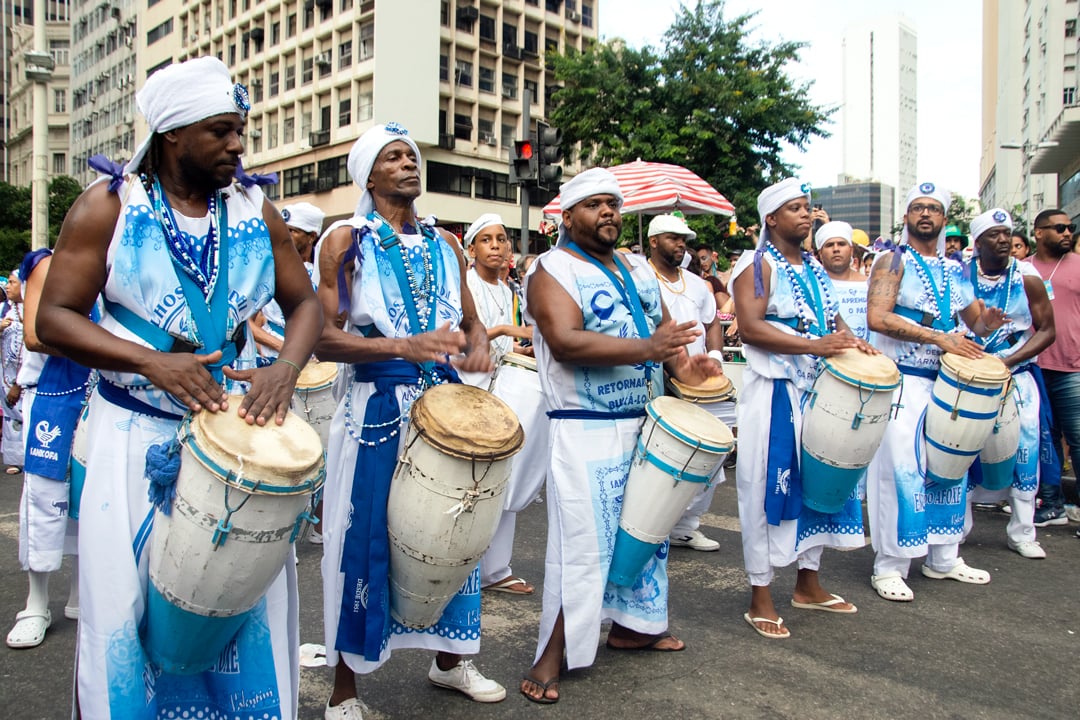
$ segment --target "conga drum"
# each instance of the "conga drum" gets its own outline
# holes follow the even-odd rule
[[[735,402],[737,398],[737,392],[731,379],[726,374],[709,377],[704,384],[698,385],[687,385],[672,377],[667,377],[665,381],[669,394],[695,404],[707,406],[724,402]]]
[[[390,562],[391,613],[399,623],[419,630],[434,625],[491,543],[503,511],[503,495],[510,473],[510,459],[523,446],[524,434],[511,408],[491,393],[463,384],[442,384],[426,390],[411,406],[405,445],[391,483],[387,509],[388,532],[391,545]]]
[[[86,467],[88,452],[88,427],[87,418],[89,414],[89,406],[85,404],[80,415],[73,439],[69,467],[69,501],[68,514],[71,519],[78,519],[82,494],[86,478]]]
[[[822,369],[813,386],[802,421],[801,469],[803,504],[810,509],[827,514],[839,512],[854,490],[881,443],[892,411],[894,391],[900,386],[901,376],[894,362],[884,355],[869,355],[853,348],[824,360]]]
[[[968,470],[985,445],[999,417],[1003,398],[1012,377],[1001,360],[989,354],[973,359],[950,353],[942,355],[941,365],[926,412],[924,429],[926,457],[926,482],[942,485],[954,485],[966,480]]]
[[[980,454],[980,462],[982,478],[979,484],[988,491],[1004,490],[1012,485],[1020,436],[1019,412],[1016,386],[1010,386],[1010,390],[1003,397],[999,414],[991,432]]]
[[[151,660],[166,672],[186,674],[200,672],[212,667],[286,563],[291,545],[307,517],[312,494],[321,488],[325,477],[323,450],[315,431],[297,416],[289,412],[283,424],[250,425],[232,409],[214,413],[205,411],[186,417],[177,431],[181,447],[181,466],[170,515],[156,510],[149,559],[150,586],[148,591],[145,648]],[[229,408],[238,407],[242,398],[232,397]]]
[[[307,422],[316,431],[325,449],[328,440],[330,424],[337,407],[337,401],[334,396],[333,386],[338,373],[337,363],[311,360],[302,369],[297,380],[291,405],[292,411]]]
[[[514,457],[508,486],[504,496],[504,509],[513,512],[520,512],[537,497],[545,479],[548,462],[548,419],[546,415],[546,405],[537,371],[536,358],[511,352],[503,356],[492,378],[489,390],[508,405],[518,418],[524,434],[525,442],[520,452]]]
[[[608,576],[608,581],[621,586],[631,586],[660,545],[664,543],[693,498],[712,479],[717,468],[734,445],[734,437],[727,426],[707,411],[689,402],[669,396],[661,396],[650,401],[646,408],[646,418],[640,434],[623,495],[621,513]]]

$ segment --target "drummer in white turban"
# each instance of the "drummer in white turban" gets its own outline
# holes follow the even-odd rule
[[[915,597],[906,580],[912,558],[927,556],[921,574],[932,579],[952,579],[963,583],[984,584],[991,580],[988,572],[970,567],[958,556],[957,543],[963,530],[966,483],[956,487],[927,482],[924,440],[920,419],[928,404],[943,353],[952,353],[974,359],[984,354],[980,346],[965,336],[960,320],[978,336],[985,336],[1002,325],[1002,312],[976,301],[959,262],[945,257],[946,216],[952,194],[932,182],[920,182],[910,190],[906,198],[904,223],[899,245],[880,241],[869,284],[867,320],[875,346],[895,362],[903,376],[903,399],[867,472],[867,499],[872,542],[876,554],[871,584],[882,599],[906,603]]]
[[[283,207],[281,212],[297,250],[305,263],[311,263],[313,258],[313,247],[322,231],[325,213],[313,204],[305,202],[300,202]]]
[[[322,327],[321,308],[280,215],[257,186],[233,183],[242,153],[248,95],[218,59],[209,57],[172,65],[153,74],[135,98],[151,129],[125,170],[98,156],[91,165],[107,174],[76,199],[62,226],[37,315],[40,341],[87,367],[99,368],[99,381],[89,401],[85,491],[80,502],[80,602],[77,697],[81,718],[163,717],[183,710],[193,716],[235,716],[237,697],[247,698],[252,715],[295,718],[298,710],[298,603],[294,563],[289,558],[254,607],[239,616],[241,624],[222,631],[191,630],[186,614],[149,581],[149,554],[158,533],[169,531],[161,513],[173,513],[178,469],[178,429],[185,412],[236,412],[251,424],[284,423],[300,368],[311,353]],[[282,305],[288,328],[278,362],[256,370],[253,344],[246,337],[247,320],[273,297]],[[104,309],[99,325],[87,318],[100,295]],[[226,400],[247,390],[242,401]]]
[[[667,543],[650,556],[631,584],[617,585],[608,581],[623,492],[647,403],[652,396],[662,394],[662,362],[681,381],[696,386],[719,372],[719,365],[705,354],[689,358],[684,347],[698,337],[693,322],[675,324],[664,307],[655,275],[644,258],[614,252],[622,226],[620,210],[623,198],[617,180],[607,169],[594,168],[580,174],[562,187],[559,245],[536,260],[527,277],[526,318],[535,324],[534,343],[542,387],[549,410],[551,439],[548,481],[548,537],[543,604],[537,653],[519,689],[530,701],[549,704],[559,700],[559,676],[564,654],[569,670],[593,664],[603,622],[613,622],[606,644],[613,650],[679,651],[686,645],[668,632],[666,559]]]
[[[348,169],[362,192],[354,217],[330,225],[316,248],[318,293],[327,319],[317,351],[320,360],[349,364],[347,388],[331,425],[327,451],[322,564],[327,663],[335,668],[334,688],[324,713],[326,720],[359,720],[361,704],[357,698],[356,675],[374,672],[398,649],[415,648],[437,651],[427,674],[432,684],[459,691],[478,702],[497,702],[505,698],[505,688],[483,676],[466,656],[478,653],[480,642],[480,581],[477,567],[432,627],[420,631],[405,627],[391,617],[386,512],[390,483],[405,436],[400,427],[416,397],[433,384],[459,381],[457,371],[489,373],[491,366],[486,329],[478,319],[471,291],[464,282],[465,260],[458,239],[434,226],[434,218],[418,219],[413,202],[421,195],[421,154],[403,126],[391,122],[366,131],[349,152]],[[358,588],[363,588],[363,602],[354,602]]]
[[[818,512],[804,506],[800,462],[803,398],[811,389],[820,369],[820,360],[854,348],[872,352],[865,342],[853,335],[843,319],[831,281],[821,264],[800,248],[811,227],[810,186],[797,179],[791,178],[763,189],[758,198],[761,232],[757,251],[743,254],[732,272],[733,294],[747,361],[738,411],[740,433],[736,472],[744,561],[751,589],[750,607],[742,618],[764,639],[783,639],[791,636],[773,601],[770,588],[776,569],[797,562],[798,572],[791,603],[796,608],[846,614],[857,612],[854,605],[823,589],[818,575],[824,547],[847,548],[862,546],[861,503],[851,498],[835,513]]]

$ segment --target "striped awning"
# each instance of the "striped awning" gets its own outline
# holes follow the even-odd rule
[[[640,160],[608,168],[618,179],[624,197],[623,214],[660,214],[677,210],[685,214],[715,214],[729,216],[734,214],[734,207],[731,202],[698,175],[679,165],[644,161]],[[560,197],[557,197],[542,209],[545,215],[561,215]]]

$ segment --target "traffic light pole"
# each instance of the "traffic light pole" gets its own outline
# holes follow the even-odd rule
[[[529,216],[529,192],[527,183],[521,183],[519,187],[521,211],[521,237],[519,243],[519,249],[522,256],[529,253],[529,231],[530,227]],[[522,95],[523,108],[522,119],[522,137],[526,140],[530,138],[531,130],[531,90],[526,87]]]

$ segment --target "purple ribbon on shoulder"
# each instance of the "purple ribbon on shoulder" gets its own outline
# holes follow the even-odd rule
[[[249,188],[256,185],[262,186],[267,185],[273,185],[278,183],[278,174],[273,172],[263,175],[253,173],[248,175],[243,169],[242,163],[238,163],[235,173],[236,178],[244,188]]]
[[[110,160],[103,154],[98,154],[88,158],[88,164],[90,168],[104,175],[108,175],[111,179],[108,186],[110,192],[116,193],[123,182],[124,177],[123,174],[124,165]]]
[[[895,253],[890,266],[891,271],[896,272],[899,268],[902,261],[902,253],[906,250],[908,246],[902,243],[897,243],[890,239],[879,237],[873,242],[873,249],[875,253],[890,252]]]

